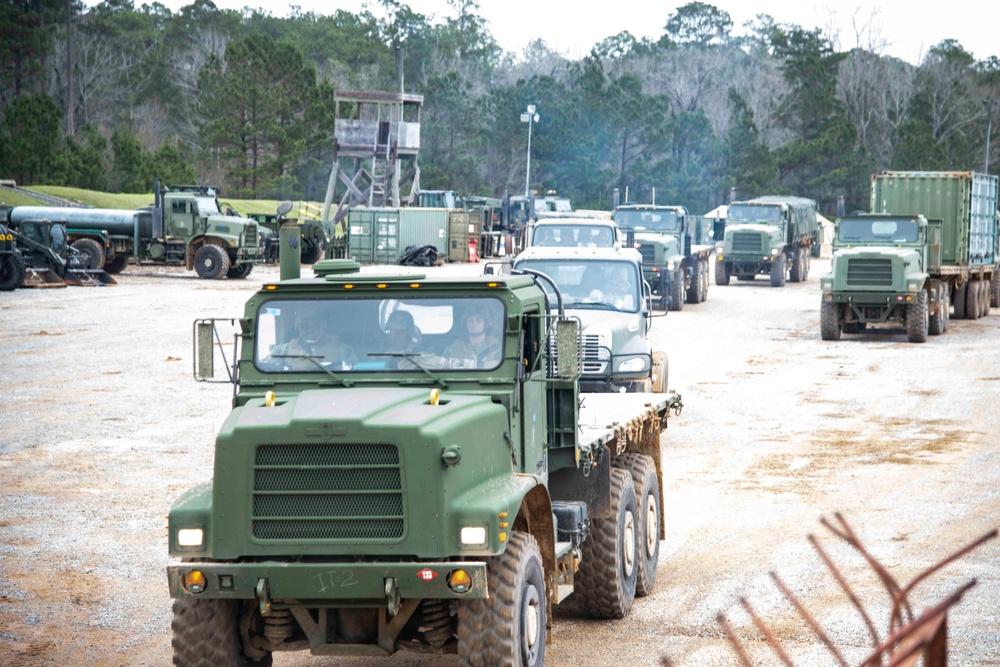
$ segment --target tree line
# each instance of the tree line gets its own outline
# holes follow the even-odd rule
[[[280,18],[259,10],[220,10],[209,0],[197,0],[175,13],[157,3],[135,7],[132,0],[106,0],[87,11],[77,0],[9,0],[0,9],[0,178],[119,192],[149,192],[153,181],[217,184],[231,197],[323,200],[333,154],[334,90],[400,91],[422,94],[420,186],[494,197],[524,191],[527,131],[519,116],[532,103],[542,118],[532,129],[530,186],[570,196],[578,207],[610,209],[613,188],[627,189],[633,201],[679,204],[699,213],[726,201],[732,189],[741,198],[771,193],[814,197],[829,214],[843,195],[849,209],[867,209],[870,174],[885,169],[995,171],[996,157],[986,155],[993,120],[1000,116],[1000,61],[995,55],[979,62],[954,39],[938,43],[917,66],[883,54],[883,46],[859,31],[856,45],[844,50],[821,29],[781,23],[763,14],[738,35],[727,12],[695,1],[666,16],[659,39],[638,39],[626,32],[605,38],[579,60],[566,59],[537,38],[520,55],[503,51],[492,36],[475,0],[449,0],[453,15],[434,20],[395,0],[381,0],[382,16],[338,10],[327,16],[299,10]]]

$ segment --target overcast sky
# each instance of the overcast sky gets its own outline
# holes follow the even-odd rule
[[[917,64],[931,47],[945,39],[954,38],[979,61],[1000,53],[1000,32],[996,26],[1000,12],[991,0],[954,0],[940,4],[901,0],[859,0],[836,3],[825,0],[721,0],[714,2],[702,0],[729,13],[737,33],[758,14],[768,14],[780,23],[796,24],[807,29],[822,28],[828,35],[837,30],[839,51],[858,45]],[[669,15],[688,2],[654,2],[650,0],[615,0],[611,2],[589,2],[578,0],[479,0],[480,13],[489,23],[490,31],[503,49],[519,54],[528,42],[539,37],[556,51],[575,59],[584,56],[596,42],[625,30],[637,37],[659,38]],[[331,13],[339,8],[357,14],[366,3],[362,0],[298,0],[291,3],[277,0],[214,0],[215,4],[223,9],[261,8],[276,16],[288,16],[290,4],[297,4],[304,12]],[[447,0],[399,0],[415,11],[435,19],[455,15]],[[192,0],[158,0],[174,12]],[[369,1],[372,12],[381,16],[381,4]],[[136,7],[144,4],[145,0],[134,0]],[[99,0],[84,0],[90,7]]]

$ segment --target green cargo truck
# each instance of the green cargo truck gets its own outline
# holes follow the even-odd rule
[[[734,275],[738,280],[751,281],[759,274],[769,275],[771,287],[783,287],[787,282],[801,282],[807,279],[811,257],[819,257],[821,229],[817,219],[817,206],[814,200],[800,197],[784,196],[765,196],[745,201],[735,202],[729,205],[723,240],[716,246],[715,281],[717,285],[728,285]]]
[[[326,260],[313,266],[314,278],[300,279],[282,261],[282,281],[266,284],[249,301],[237,325],[235,359],[224,368],[236,388],[232,411],[216,438],[214,479],[183,494],[170,510],[168,582],[173,604],[173,661],[177,666],[269,665],[274,651],[308,651],[315,655],[384,656],[400,651],[458,655],[465,665],[543,665],[553,607],[573,593],[586,614],[607,619],[627,615],[634,597],[652,591],[663,530],[659,439],[671,408],[680,411],[676,394],[580,395],[577,384],[581,362],[579,325],[546,296],[544,276],[522,275],[460,278],[364,273],[351,260]],[[196,321],[196,377],[212,378],[220,351],[232,348],[218,332],[229,320]],[[470,345],[473,328],[488,323],[488,344]]]
[[[674,311],[682,310],[684,303],[700,303],[707,299],[709,283],[709,267],[712,250],[711,227],[702,216],[690,215],[684,206],[671,206],[626,204],[615,207],[614,221],[620,228],[633,230],[635,245],[642,257],[643,276],[650,284],[654,295],[658,295],[662,308]]]
[[[15,230],[22,221],[45,219],[66,222],[69,244],[90,257],[89,268],[116,274],[125,269],[131,259],[136,263],[183,265],[205,279],[246,278],[255,265],[264,262],[257,223],[230,211],[223,214],[214,189],[197,186],[178,186],[162,189],[158,182],[154,188],[154,205],[136,210],[18,206],[11,209],[7,217]]]
[[[869,325],[905,327],[909,342],[926,342],[928,334],[937,336],[946,330],[950,317],[975,319],[988,313],[1000,298],[1000,273],[997,269],[997,220],[998,177],[970,172],[885,172],[872,176],[871,214],[857,213],[837,219],[831,273],[821,279],[821,335],[824,340],[839,340],[843,333],[860,333]]]

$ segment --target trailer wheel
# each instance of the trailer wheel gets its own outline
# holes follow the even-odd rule
[[[981,316],[980,307],[980,280],[970,280],[966,287],[965,294],[965,315],[967,319],[977,319]]]
[[[15,251],[7,254],[0,258],[0,291],[11,291],[20,286],[23,281],[25,270],[23,259],[19,252]]]
[[[725,286],[729,284],[731,276],[730,272],[727,269],[725,262],[716,259],[715,266],[715,284],[721,286]]]
[[[129,255],[122,253],[114,255],[111,259],[105,259],[104,271],[109,274],[117,274],[124,270],[127,267],[129,259]]]
[[[699,303],[703,301],[702,295],[703,287],[702,262],[696,259],[692,270],[692,276],[690,288],[687,291],[687,302],[694,304]]]
[[[843,329],[840,318],[839,307],[836,303],[823,301],[821,304],[821,336],[822,340],[831,341],[837,341],[841,339]]]
[[[230,268],[231,264],[230,259],[226,251],[216,245],[206,244],[199,248],[195,254],[194,263],[195,270],[199,277],[205,279],[220,279],[226,276]]]
[[[682,311],[685,299],[685,272],[683,268],[677,268],[671,276],[670,293],[670,309],[676,311]]]
[[[770,269],[770,283],[772,287],[784,287],[787,277],[787,256],[783,253],[780,254],[772,261]]]
[[[954,300],[953,304],[954,308],[954,315],[955,319],[966,319],[966,296],[970,282],[965,284],[954,291]]]
[[[644,597],[652,593],[655,581],[660,543],[661,497],[660,484],[653,459],[647,455],[633,454],[625,454],[615,459],[615,465],[627,469],[631,474],[638,505],[639,523],[640,529],[638,537],[638,571],[636,581],[636,597]]]
[[[980,283],[980,292],[981,316],[985,317],[989,315],[991,306],[991,284],[986,282],[984,279]]]
[[[951,307],[950,300],[951,296],[950,291],[950,285],[947,283],[941,283],[941,297],[943,317],[942,320],[942,333],[947,331],[951,317]]]
[[[490,598],[471,600],[460,605],[458,611],[458,652],[463,665],[470,667],[490,667],[497,665],[516,667],[536,667],[544,664],[547,624],[547,600],[544,570],[538,544],[533,535],[513,530],[504,553],[490,559],[487,570]]]
[[[323,248],[321,244],[313,239],[302,238],[300,261],[304,264],[313,264],[321,258],[323,252]]]
[[[927,341],[929,327],[928,294],[926,290],[921,290],[918,294],[916,300],[907,306],[906,315],[906,326],[908,341],[912,343],[922,343]]]
[[[581,545],[582,559],[575,577],[575,594],[579,600],[585,614],[597,618],[622,618],[629,612],[635,595],[637,571],[636,557],[638,532],[636,498],[631,476],[627,471],[617,468],[611,468],[611,517],[592,520],[590,536]]]
[[[240,637],[240,600],[177,598],[173,604],[172,639],[173,665],[180,667],[271,667],[273,658],[268,651],[260,660],[252,660],[244,654]]]
[[[89,238],[80,238],[73,242],[70,246],[85,256],[84,264],[86,269],[93,270],[101,270],[105,262],[105,254],[103,249],[99,243],[93,239]]]
[[[1000,307],[1000,271],[994,271],[991,281],[991,307]]]

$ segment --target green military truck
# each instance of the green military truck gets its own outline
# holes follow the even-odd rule
[[[817,217],[817,203],[811,199],[789,196],[764,196],[730,204],[722,242],[716,246],[715,281],[717,285],[728,285],[732,277],[745,281],[753,281],[758,274],[769,275],[771,287],[782,287],[788,282],[801,282],[807,279],[811,258],[820,256],[821,229]]]
[[[8,291],[21,287],[49,287],[114,285],[116,281],[103,270],[88,268],[88,256],[68,245],[66,227],[63,222],[43,219],[23,221],[16,231],[0,223],[0,291]]]
[[[553,607],[573,593],[586,614],[611,619],[628,615],[634,597],[652,591],[662,537],[660,438],[670,411],[682,407],[676,394],[580,395],[577,382],[581,365],[579,325],[557,306],[559,292],[540,275],[441,277],[363,273],[351,260],[325,260],[314,265],[312,278],[303,279],[283,260],[281,281],[265,284],[248,302],[236,326],[236,358],[229,365],[216,358],[229,347],[222,329],[233,320],[196,321],[196,377],[213,378],[218,360],[236,387],[232,411],[216,438],[214,479],[183,494],[169,512],[169,591],[173,599],[173,663],[180,666],[269,665],[275,651],[308,651],[315,655],[382,656],[401,651],[458,655],[465,665],[543,665]],[[479,354],[457,344],[477,317],[487,319],[496,335]]]
[[[658,296],[662,309],[676,311],[682,310],[685,302],[693,304],[705,301],[708,295],[710,258],[712,253],[711,227],[702,216],[690,215],[684,206],[623,204],[615,208],[614,221],[620,228],[634,230],[635,246],[641,254],[643,274],[651,286],[653,294]]]
[[[855,213],[837,219],[830,274],[821,278],[821,337],[825,340],[840,340],[842,333],[858,334],[871,325],[905,327],[909,342],[920,343],[945,331],[953,311],[955,318],[975,319],[988,313],[991,306],[1000,305],[1000,272],[997,265],[997,227],[998,177],[970,172],[886,172],[872,176],[871,214]]]
[[[17,247],[13,231],[0,222],[0,291],[12,291],[21,285],[25,271],[23,256]]]
[[[648,288],[642,276],[641,255],[633,248],[591,248],[531,246],[518,255],[513,264],[513,271],[533,271],[549,277],[558,287],[562,304],[568,314],[581,322],[583,347],[583,365],[580,377],[581,390],[587,392],[662,392],[668,389],[668,359],[662,351],[653,350],[648,335],[654,317]]]
[[[89,256],[89,267],[115,274],[124,270],[131,259],[139,264],[148,263],[184,265],[205,279],[246,278],[255,265],[264,262],[257,222],[240,216],[231,209],[223,214],[214,189],[200,186],[176,186],[171,189],[163,188],[157,183],[154,189],[154,205],[136,210],[57,207],[16,206],[8,212],[9,225],[16,229],[23,221],[44,219],[65,221],[69,240],[73,247]]]

